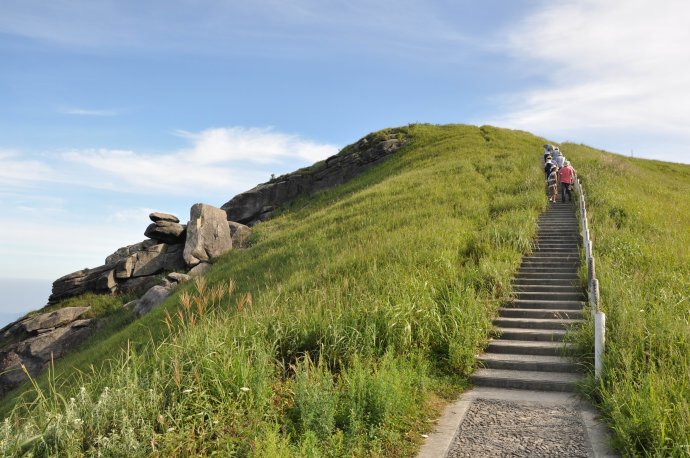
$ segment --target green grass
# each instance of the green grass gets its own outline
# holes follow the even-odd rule
[[[595,398],[615,434],[615,445],[627,456],[687,456],[690,452],[690,247],[690,166],[629,158],[570,144],[562,147],[576,168],[584,186],[600,286],[602,306],[607,316],[607,335],[604,379]],[[591,329],[583,338],[591,343]]]
[[[5,413],[14,405],[0,432],[0,446],[7,455],[30,449],[35,455],[182,456],[218,454],[244,456],[412,456],[443,401],[462,390],[475,363],[475,355],[491,333],[491,320],[499,303],[510,296],[510,280],[536,231],[536,218],[545,205],[538,159],[543,139],[520,132],[485,127],[413,125],[405,128],[412,142],[384,164],[338,188],[293,203],[276,218],[256,227],[251,249],[230,253],[216,263],[203,282],[182,286],[160,309],[90,345],[88,349],[61,360],[50,377],[39,377],[34,388],[4,403]]]
[[[82,351],[62,359],[52,371],[3,401],[4,422],[0,426],[0,449],[4,455],[61,456],[295,456],[413,456],[442,404],[464,388],[477,353],[491,333],[491,320],[499,303],[510,297],[510,280],[536,231],[536,218],[545,206],[539,157],[544,140],[525,133],[489,127],[412,125],[404,129],[412,142],[388,161],[347,184],[285,207],[277,218],[255,227],[252,248],[223,256],[203,280],[181,286],[164,305],[134,323],[129,315],[111,314],[109,323]],[[602,383],[585,386],[614,431],[615,446],[626,456],[686,456],[690,439],[690,298],[690,167],[621,157],[577,145],[562,145],[585,187],[607,328],[606,373]],[[576,337],[584,353],[591,352],[591,329]]]

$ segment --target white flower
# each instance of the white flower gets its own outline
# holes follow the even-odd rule
[[[249,392],[250,390],[250,388],[246,387],[241,387],[240,390],[244,392]]]
[[[192,392],[194,390],[190,389],[186,389],[182,391],[182,393],[187,394]]]

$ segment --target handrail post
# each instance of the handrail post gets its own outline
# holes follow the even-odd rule
[[[605,314],[601,312],[596,312],[594,321],[595,327],[594,331],[595,337],[595,379],[600,380],[603,374],[603,357],[605,346]]]

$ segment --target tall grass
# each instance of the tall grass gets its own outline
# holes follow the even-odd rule
[[[607,315],[607,336],[604,379],[599,388],[598,404],[605,413],[614,432],[617,447],[629,456],[688,456],[690,452],[690,247],[690,166],[629,158],[605,153],[578,145],[564,145],[564,149],[576,167],[585,189],[603,307]]]
[[[382,165],[343,186],[293,203],[274,219],[256,226],[252,248],[222,257],[203,280],[180,288],[163,306],[88,350],[61,362],[50,380],[37,381],[35,390],[22,396],[0,430],[0,448],[7,455],[25,450],[38,455],[159,456],[193,456],[218,454],[231,456],[411,456],[437,412],[440,397],[458,393],[491,331],[491,320],[500,302],[510,296],[510,280],[536,232],[536,218],[545,205],[538,161],[542,140],[524,133],[486,127],[413,125],[405,129],[411,144]],[[122,347],[122,355],[102,363],[103,357]]]

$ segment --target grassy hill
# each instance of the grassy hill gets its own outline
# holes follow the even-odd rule
[[[536,219],[546,205],[539,159],[544,140],[526,133],[489,127],[412,125],[405,128],[412,142],[388,161],[347,184],[293,204],[279,216],[256,227],[251,249],[225,255],[203,280],[181,287],[161,308],[118,330],[111,325],[84,351],[64,359],[15,404],[4,400],[5,411],[15,405],[0,429],[0,449],[5,454],[135,456],[196,456],[217,453],[223,456],[412,456],[445,400],[463,390],[475,356],[491,334],[491,320],[500,302],[510,298],[510,280],[536,231]],[[672,166],[673,184],[665,178],[667,164],[621,158],[575,145],[564,145],[588,191],[603,302],[609,316],[608,377],[598,392],[589,387],[614,427],[619,446],[629,454],[670,450],[678,452],[688,440],[688,250],[688,196],[690,166]],[[674,207],[670,198],[658,204],[657,199],[672,187],[678,190]],[[674,243],[653,247],[666,236],[675,237]],[[683,212],[666,214],[673,207]]]

